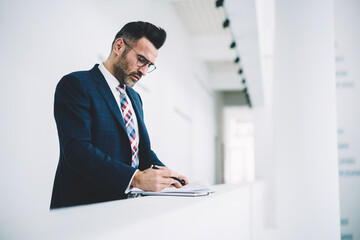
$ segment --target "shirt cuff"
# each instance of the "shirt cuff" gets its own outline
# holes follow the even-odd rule
[[[132,188],[131,183],[135,175],[139,170],[137,168],[129,182],[128,186],[125,191],[125,194],[128,194],[131,190],[133,187]]]

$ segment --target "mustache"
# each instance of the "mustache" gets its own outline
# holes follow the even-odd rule
[[[130,74],[130,75],[134,75],[138,76],[139,80],[142,76],[142,73],[140,72],[133,72],[131,73]]]

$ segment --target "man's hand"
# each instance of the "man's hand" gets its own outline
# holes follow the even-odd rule
[[[143,171],[138,171],[135,175],[131,183],[131,186],[139,188],[145,191],[152,191],[156,192],[160,191],[165,188],[173,185],[178,188],[182,187],[179,181],[178,181],[170,177],[176,177],[180,179],[185,181],[185,184],[188,184],[188,181],[186,177],[182,176],[175,172],[165,167],[157,166],[158,169],[149,168]]]

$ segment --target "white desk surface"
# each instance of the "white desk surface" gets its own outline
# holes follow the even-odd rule
[[[230,218],[238,224],[238,215],[243,215],[243,222],[248,220],[248,208],[249,203],[248,192],[248,187],[239,185],[216,185],[212,187],[216,192],[208,196],[198,197],[149,196],[74,207],[65,208],[51,211],[49,213],[37,216],[18,222],[22,228],[13,235],[14,239],[130,239],[185,239],[195,239],[210,233],[210,236],[221,237],[225,233],[214,231],[214,227],[225,228],[234,223],[219,226],[219,221],[226,222]],[[244,229],[246,235],[249,229]]]

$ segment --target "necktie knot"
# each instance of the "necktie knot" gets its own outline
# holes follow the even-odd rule
[[[123,84],[119,84],[117,88],[117,89],[120,93],[121,94],[125,94],[126,90],[125,92],[125,85]]]

